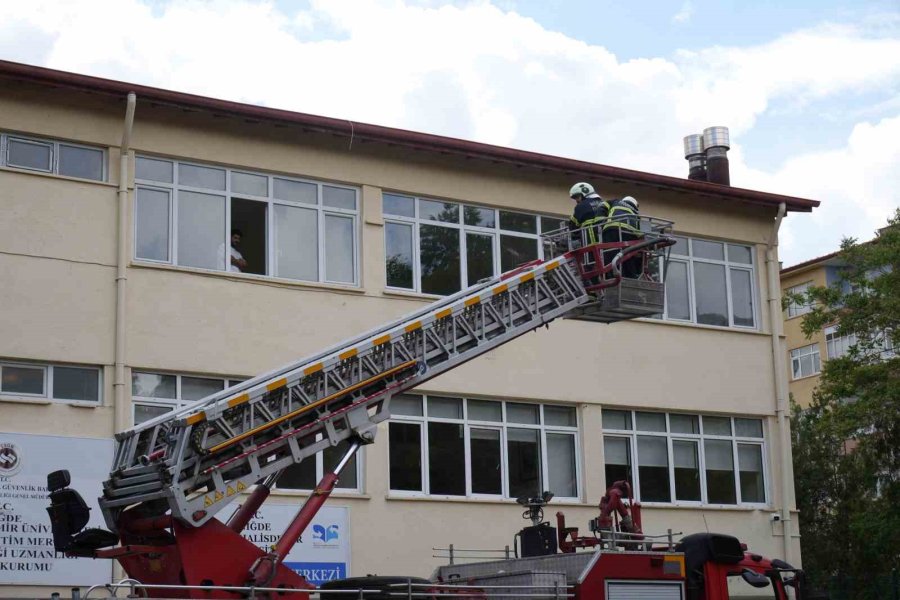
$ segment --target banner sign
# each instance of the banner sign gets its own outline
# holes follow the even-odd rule
[[[307,530],[285,559],[284,564],[306,578],[311,583],[317,585],[333,579],[346,578],[350,572],[350,538],[348,509],[344,507],[334,507],[325,505],[321,508]],[[299,509],[304,499],[296,497],[296,504],[288,505],[267,504],[260,508],[242,533],[243,537],[252,542],[265,551],[269,551],[279,538]]]
[[[112,575],[112,561],[86,558],[68,558],[54,551],[51,527],[47,508],[49,504],[46,475],[54,470],[69,469],[71,476],[71,487],[80,492],[91,509],[88,527],[105,527],[97,501],[102,489],[102,483],[107,477],[113,454],[113,440],[8,433],[0,432],[0,585],[19,584],[83,586],[110,582]]]

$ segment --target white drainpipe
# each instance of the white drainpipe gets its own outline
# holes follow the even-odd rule
[[[788,393],[786,359],[783,343],[783,327],[779,273],[778,246],[778,235],[782,220],[786,212],[786,203],[780,203],[778,209],[771,237],[766,252],[766,263],[768,282],[768,293],[775,389],[775,411],[777,423],[777,432],[780,446],[781,498],[781,518],[783,530],[783,557],[786,562],[791,562],[791,490],[792,457],[788,418]]]
[[[120,431],[131,426],[130,411],[124,411],[125,397],[126,307],[127,255],[128,191],[128,161],[136,101],[136,95],[132,92],[127,95],[127,106],[120,152],[120,161],[118,195],[118,232],[116,290],[115,345],[114,406],[115,430]]]

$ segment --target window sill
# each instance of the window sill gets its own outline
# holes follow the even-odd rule
[[[446,296],[417,292],[410,290],[406,290],[390,288],[386,288],[382,290],[382,294],[385,296],[417,300],[421,300],[429,302],[433,302],[448,297]]]
[[[0,395],[0,402],[20,403],[24,404],[45,405],[55,404],[53,401],[46,398],[36,398],[20,396],[6,395]]]
[[[117,189],[118,184],[106,181],[100,181],[89,179],[85,179],[41,171],[17,168],[6,166],[0,166],[0,172],[5,172],[21,174],[75,182],[93,185],[97,185],[103,187]]]
[[[271,497],[307,497],[311,495],[311,490],[296,490],[275,488],[271,490]],[[371,495],[363,493],[350,491],[342,491],[336,490],[330,494],[329,498],[335,498],[356,499],[367,500],[371,499]]]
[[[717,511],[730,512],[749,512],[758,511],[771,512],[775,510],[771,505],[765,504],[722,505],[710,504],[679,504],[659,502],[648,502],[640,501],[641,507],[660,509],[689,510]]]
[[[365,295],[365,290],[360,287],[339,284],[315,282],[298,281],[253,274],[218,271],[143,261],[133,259],[128,266],[133,268],[152,269],[182,273],[187,273],[216,278],[226,279],[239,282],[292,289],[304,289],[333,292],[341,292],[356,295]]]
[[[388,493],[384,498],[389,501],[439,502],[444,502],[474,504],[478,504],[517,505],[516,500],[503,498],[474,497],[446,496],[407,495]],[[596,503],[592,502],[582,502],[574,500],[566,500],[558,501],[554,498],[552,506],[591,507],[596,507]]]
[[[70,406],[78,408],[98,408],[103,406],[100,402],[79,401],[57,400],[45,398],[38,398],[22,396],[8,395],[0,395],[0,402],[5,402],[38,405],[61,405]]]
[[[816,373],[809,375],[791,379],[791,382],[794,382],[801,381],[813,378],[816,378],[821,376],[821,371]]]
[[[726,332],[755,335],[769,337],[770,334],[757,329],[709,325],[661,319],[646,318],[639,318],[632,320],[635,322],[680,327],[684,327],[696,329]]]

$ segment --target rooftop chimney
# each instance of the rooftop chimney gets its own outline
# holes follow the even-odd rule
[[[706,181],[707,177],[706,166],[706,158],[704,152],[703,136],[700,134],[692,134],[683,138],[685,159],[689,161],[689,173],[688,178],[692,180]]]
[[[729,162],[726,154],[730,147],[729,131],[727,127],[715,126],[704,129],[703,135],[703,146],[705,150],[707,181],[724,185],[730,185]]]

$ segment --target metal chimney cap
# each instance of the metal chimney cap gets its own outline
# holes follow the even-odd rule
[[[714,126],[704,129],[703,134],[703,144],[706,149],[714,147],[723,147],[730,150],[730,140],[728,128],[723,126]]]
[[[692,156],[703,154],[704,150],[704,142],[702,134],[694,134],[683,137],[684,149],[684,155],[687,160]]]

